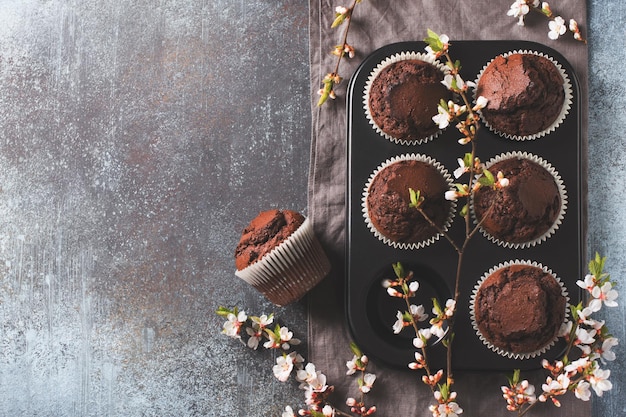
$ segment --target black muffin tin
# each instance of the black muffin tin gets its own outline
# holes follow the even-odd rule
[[[457,159],[470,150],[470,145],[458,145],[461,135],[452,124],[438,136],[425,144],[409,145],[396,144],[377,133],[367,120],[363,106],[365,86],[371,71],[388,56],[403,52],[424,52],[425,43],[418,41],[390,44],[376,50],[363,61],[350,80],[347,93],[347,170],[346,311],[348,326],[355,341],[368,355],[390,366],[408,369],[406,365],[414,360],[413,333],[407,328],[397,335],[392,330],[397,311],[406,309],[402,300],[388,296],[381,283],[386,278],[394,278],[392,263],[401,262],[419,278],[420,288],[413,304],[423,304],[427,312],[431,313],[431,297],[437,297],[443,302],[453,294],[457,262],[457,254],[444,237],[424,248],[412,250],[396,249],[379,240],[367,227],[362,210],[362,196],[370,176],[380,164],[397,155],[416,153],[430,156],[445,166],[450,174],[458,167]],[[570,64],[557,51],[538,43],[522,41],[451,41],[450,55],[462,64],[461,76],[467,81],[474,81],[485,65],[499,54],[519,50],[541,52],[557,61],[568,75],[572,88],[572,101],[569,113],[555,131],[535,140],[517,141],[499,136],[482,125],[477,138],[477,154],[484,163],[505,152],[523,151],[539,156],[554,167],[563,181],[567,195],[567,208],[561,225],[551,237],[533,247],[522,249],[505,248],[476,233],[465,252],[453,347],[453,368],[457,370],[497,371],[540,368],[542,358],[553,359],[563,352],[563,342],[558,343],[542,355],[535,358],[520,360],[503,357],[485,346],[472,327],[470,313],[470,298],[474,287],[485,272],[501,263],[515,259],[535,261],[552,270],[565,286],[572,304],[580,302],[582,292],[575,282],[584,276],[583,229],[581,194],[581,134],[580,93],[577,78]],[[434,370],[444,367],[446,352],[442,344],[435,344],[427,351]],[[456,213],[448,233],[461,244],[466,228],[463,219]]]

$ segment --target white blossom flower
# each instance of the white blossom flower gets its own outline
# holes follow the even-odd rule
[[[351,360],[346,362],[346,367],[347,365],[348,370],[345,375],[353,375],[358,369],[357,361],[359,359],[355,354]]]
[[[420,329],[418,332],[417,336],[413,340],[413,344],[416,348],[420,349],[424,347],[431,336],[431,329]]]
[[[458,199],[459,195],[459,193],[455,190],[450,190],[445,192],[445,199],[451,201],[455,201]]]
[[[616,354],[612,350],[613,347],[618,345],[618,339],[614,337],[609,337],[603,341],[601,349],[601,358],[605,361],[614,361],[616,358]]]
[[[581,373],[592,364],[589,357],[585,356],[578,359],[572,362],[563,368],[571,377],[577,373]]]
[[[529,13],[530,9],[524,0],[516,0],[510,7],[506,15],[518,18],[518,25],[524,26],[524,16]]]
[[[457,161],[459,165],[459,167],[455,169],[454,173],[453,173],[455,178],[460,178],[464,173],[469,172],[469,167],[466,166],[464,161],[462,158],[458,158]]]
[[[585,280],[578,280],[576,283],[580,288],[585,289],[590,293],[596,285],[596,277],[590,274],[587,274],[584,279]]]
[[[456,306],[456,301],[453,299],[448,299],[446,302],[444,313],[445,318],[451,318],[454,314]]]
[[[335,8],[335,12],[338,14],[342,15],[347,13],[348,11],[348,9],[346,7],[342,6],[338,6]]]
[[[322,410],[322,414],[326,417],[330,417],[335,416],[335,410],[329,405],[325,405]]]
[[[276,365],[273,366],[273,372],[275,376],[279,381],[284,382],[288,379],[294,367],[294,363],[296,358],[296,352],[292,352],[287,355],[283,355],[276,358]]]
[[[397,297],[401,298],[404,297],[404,294],[392,287],[388,287],[387,289],[387,293],[391,296],[393,297]]]
[[[251,315],[250,319],[252,323],[252,327],[246,327],[246,333],[250,336],[247,342],[247,346],[255,350],[257,349],[260,342],[262,338],[264,329],[270,325],[273,321],[273,315],[268,316],[266,315],[262,315],[258,317]]]
[[[446,74],[441,82],[447,89],[454,91],[466,91],[470,87],[475,87],[476,85],[474,82],[470,81],[465,82],[459,74],[451,75],[453,74]]]
[[[325,385],[326,377],[318,371],[313,363],[308,363],[305,368],[297,371],[296,375],[296,379],[300,382],[305,383],[314,388],[318,388],[321,386]]]
[[[368,373],[363,376],[362,384],[359,388],[362,393],[368,393],[371,389],[376,379],[376,375],[371,373]]]
[[[227,316],[227,320],[223,326],[223,333],[230,337],[240,338],[240,334],[239,334],[242,324],[246,322],[247,318],[246,312],[242,310],[236,315],[230,312]]]
[[[292,407],[286,405],[285,410],[282,414],[282,417],[296,417],[296,415],[293,410]]]
[[[432,325],[430,329],[430,333],[440,339],[445,335],[445,331],[442,326],[443,322],[444,321],[438,321],[437,323]]]
[[[589,401],[591,395],[589,382],[585,381],[586,380],[581,380],[576,386],[574,390],[575,396],[583,401]]]
[[[479,96],[476,100],[476,103],[474,107],[473,108],[474,111],[477,111],[486,107],[488,103],[488,99],[487,98],[483,96]]]
[[[618,292],[612,288],[612,284],[610,282],[606,282],[601,287],[595,286],[590,294],[596,299],[591,301],[593,302],[599,300],[609,307],[614,307],[618,306],[616,300],[618,296]]]
[[[437,124],[440,129],[445,129],[449,124],[451,120],[451,116],[446,110],[441,107],[438,108],[440,109],[438,114],[432,117],[432,120]]]
[[[302,342],[298,339],[293,337],[293,334],[287,327],[283,326],[278,329],[278,332],[272,332],[270,331],[266,332],[269,340],[264,343],[264,347],[269,349],[274,348],[282,348],[283,350],[287,350],[293,345],[297,345]]]
[[[258,346],[263,334],[261,329],[255,328],[254,324],[253,323],[253,327],[248,327],[246,328],[246,332],[249,336],[249,338],[247,342],[247,346],[255,350],[259,347]]]
[[[405,325],[403,314],[401,311],[397,311],[396,315],[397,319],[393,326],[392,327],[394,334],[398,334],[404,329]]]
[[[548,36],[550,39],[555,40],[566,32],[567,28],[566,23],[562,17],[558,16],[553,19],[555,20],[550,21],[548,25],[550,30]]]
[[[410,313],[414,318],[416,320],[419,322],[424,321],[428,318],[428,314],[426,313],[423,305],[415,306],[417,305],[410,305],[409,309]]]
[[[583,328],[578,328],[576,331],[576,336],[578,340],[581,344],[588,345],[592,344],[595,340],[594,336],[595,336],[597,332],[596,331],[595,329],[587,330]]]
[[[256,323],[259,327],[264,328],[272,324],[274,319],[272,314],[269,316],[264,314],[258,317],[254,316],[250,317],[251,321],[254,323]]]
[[[545,393],[549,393],[553,395],[564,395],[568,388],[570,383],[570,379],[564,374],[560,374],[555,381],[550,377],[546,377],[546,384],[542,384],[542,389]],[[542,400],[545,401],[545,398]]]
[[[438,415],[442,417],[458,417],[459,414],[463,413],[462,409],[457,403],[452,401],[448,403],[438,405],[437,410],[439,414]]]
[[[564,337],[569,335],[571,331],[573,325],[573,321],[569,321],[562,323],[559,330],[557,334],[558,337]]]
[[[612,383],[608,379],[610,375],[610,370],[605,370],[598,368],[596,368],[591,376],[590,375],[589,381],[596,394],[602,398],[603,392],[608,391],[612,389]]]
[[[417,281],[411,281],[409,285],[409,291],[413,293],[417,292],[417,291],[419,288],[419,282]]]

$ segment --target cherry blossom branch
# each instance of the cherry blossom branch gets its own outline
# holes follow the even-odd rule
[[[438,106],[438,114],[432,119],[443,130],[453,121],[462,137],[458,142],[463,145],[470,144],[472,149],[458,160],[460,166],[453,172],[456,179],[468,173],[468,182],[454,184],[455,189],[445,192],[445,199],[450,200],[465,199],[466,203],[460,211],[465,223],[465,237],[461,245],[457,244],[447,232],[437,225],[422,208],[424,200],[419,190],[409,189],[410,206],[416,209],[451,245],[458,254],[453,298],[446,301],[445,308],[442,308],[437,299],[433,299],[433,312],[435,316],[430,322],[430,329],[418,329],[413,311],[423,307],[412,306],[408,300],[413,297],[418,285],[417,281],[408,283],[413,273],[405,275],[400,264],[393,266],[398,280],[385,283],[390,295],[405,298],[408,310],[403,313],[399,311],[394,331],[398,331],[411,324],[416,335],[413,345],[421,352],[415,352],[416,361],[408,365],[412,369],[424,369],[426,373],[422,379],[431,389],[438,404],[430,406],[433,415],[457,415],[463,411],[456,401],[456,393],[452,391],[454,377],[452,364],[455,314],[460,294],[460,280],[462,273],[464,254],[469,242],[479,228],[486,216],[472,228],[469,210],[471,195],[481,187],[485,186],[497,189],[508,185],[508,180],[499,172],[496,177],[483,167],[476,155],[476,138],[480,125],[476,112],[485,106],[487,101],[483,96],[477,98],[475,106],[471,106],[467,91],[475,86],[474,82],[465,82],[460,75],[461,63],[453,61],[449,53],[449,38],[429,30],[425,41],[427,54],[434,59],[444,58],[447,72],[442,83],[454,94],[460,98],[461,104],[452,101],[441,100]],[[439,383],[445,371],[440,370],[433,374],[429,368],[426,353],[427,340],[433,335],[437,335],[446,348],[446,377],[444,383]],[[447,323],[447,331],[442,330]]]
[[[555,16],[550,6],[547,2],[541,2],[538,0],[516,0],[510,7],[506,15],[518,18],[518,25],[523,26],[525,17],[531,10],[544,16],[550,20],[548,24],[549,29],[548,36],[550,39],[555,40],[566,33],[568,29],[576,40],[586,44],[587,40],[582,35],[576,20],[572,19],[569,20],[569,25],[566,25],[566,21],[560,16]]]
[[[339,74],[340,63],[346,54],[351,58],[354,57],[355,51],[353,47],[347,43],[347,39],[352,19],[353,13],[356,7],[362,0],[353,0],[351,5],[348,7],[339,6],[335,8],[336,13],[335,18],[330,28],[335,28],[345,23],[345,27],[342,36],[340,44],[334,47],[332,54],[337,56],[335,67],[333,71],[325,76],[322,81],[322,88],[318,91],[319,97],[318,106],[324,105],[328,98],[335,99],[336,95],[334,89],[343,79]]]
[[[317,370],[313,363],[309,363],[304,366],[305,359],[294,350],[291,350],[292,346],[300,344],[300,340],[293,337],[293,333],[286,327],[276,324],[273,328],[274,318],[273,314],[258,316],[249,316],[242,310],[219,307],[216,314],[227,319],[221,332],[232,338],[239,340],[250,348],[256,350],[261,343],[264,348],[281,350],[283,354],[276,358],[276,364],[272,369],[275,376],[281,382],[287,381],[291,375],[295,373],[295,378],[300,384],[300,388],[305,391],[305,402],[308,408],[297,411],[300,416],[324,417],[343,416],[347,417],[360,416],[368,416],[376,412],[376,406],[365,406],[365,396],[371,389],[376,379],[376,375],[366,372],[367,365],[370,361],[353,342],[350,347],[355,357],[346,363],[348,368],[347,375],[353,375],[357,370],[361,372],[361,376],[357,381],[360,397],[360,402],[350,398],[346,401],[352,414],[347,413],[332,405],[328,400],[335,387],[327,385],[326,376]],[[290,406],[286,406],[281,417],[296,417],[296,413]],[[246,341],[242,336],[247,337]]]

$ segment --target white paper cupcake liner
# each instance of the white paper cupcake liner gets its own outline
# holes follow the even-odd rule
[[[499,136],[518,141],[534,140],[542,137],[556,130],[562,123],[568,115],[572,105],[573,99],[573,91],[570,79],[563,67],[557,60],[550,56],[540,52],[529,50],[514,50],[500,55],[506,57],[516,54],[533,54],[550,60],[558,70],[563,79],[563,87],[565,95],[561,111],[552,124],[544,130],[532,135],[515,135],[502,132],[491,126],[485,118],[480,110],[478,112],[483,122],[488,129]],[[481,70],[476,80],[477,86],[484,71],[496,58],[492,58]],[[474,88],[474,102],[477,99],[476,94],[478,88]]]
[[[397,249],[410,250],[423,248],[437,241],[442,236],[442,233],[438,233],[427,239],[419,242],[411,243],[396,242],[382,234],[374,225],[369,216],[367,201],[370,185],[378,173],[387,167],[399,161],[412,160],[424,162],[436,168],[441,174],[447,183],[450,190],[454,189],[452,178],[444,166],[434,159],[425,155],[412,153],[396,156],[385,161],[371,174],[364,188],[362,196],[362,212],[367,226],[374,236],[384,243]],[[443,233],[447,231],[451,224],[456,210],[456,203],[452,200],[448,216],[442,228]]]
[[[475,304],[477,295],[482,284],[490,275],[499,270],[514,265],[526,265],[536,267],[541,269],[546,273],[552,276],[561,288],[561,293],[565,298],[565,313],[563,323],[567,322],[569,315],[569,297],[566,289],[562,281],[548,268],[537,262],[528,260],[515,260],[502,263],[492,268],[484,274],[474,287],[470,300],[470,313],[472,326],[480,340],[490,349],[502,356],[515,359],[522,360],[533,358],[542,355],[554,346],[558,339],[558,330],[554,337],[543,347],[533,352],[521,353],[510,352],[494,345],[484,336],[480,330],[476,321],[476,317]]]
[[[365,86],[363,101],[363,106],[367,120],[377,133],[394,143],[402,145],[417,145],[426,143],[440,135],[442,131],[441,129],[431,135],[415,140],[407,140],[397,138],[383,131],[374,121],[370,111],[369,100],[371,86],[374,80],[383,69],[394,63],[405,60],[418,60],[429,63],[441,70],[444,75],[450,73],[445,65],[427,54],[415,52],[407,51],[392,55],[381,62],[371,71]]]
[[[310,220],[306,218],[302,225],[290,236],[258,261],[241,270],[236,270],[235,275],[252,285],[274,304],[283,306],[298,300],[325,278],[331,268],[330,263],[321,245],[316,237]]]
[[[540,236],[530,241],[518,243],[504,241],[488,233],[484,228],[480,227],[479,228],[484,237],[497,244],[503,247],[518,249],[522,249],[532,247],[545,241],[553,235],[559,228],[565,215],[567,208],[567,193],[563,182],[560,176],[556,170],[551,164],[540,157],[527,152],[516,151],[504,153],[493,158],[484,165],[488,169],[495,164],[503,160],[514,158],[527,159],[536,163],[546,169],[553,177],[560,195],[561,203],[560,211],[551,227],[544,233]],[[479,223],[475,212],[473,197],[470,206],[474,221],[474,225]]]

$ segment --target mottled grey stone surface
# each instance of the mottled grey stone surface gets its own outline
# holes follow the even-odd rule
[[[310,138],[307,8],[298,0],[99,1],[41,0],[2,0],[0,8],[0,416],[277,416],[291,396],[301,397],[294,384],[282,384],[271,375],[272,353],[254,352],[220,334],[223,319],[213,314],[219,305],[244,307],[256,314],[274,311],[302,338],[306,337],[305,306],[301,303],[281,310],[270,305],[253,289],[234,276],[233,252],[242,228],[260,211],[274,206],[305,211]]]
[[[589,211],[588,249],[590,257],[596,251],[608,257],[606,268],[614,280],[618,281],[620,294],[619,307],[605,310],[602,316],[613,333],[620,341],[620,345],[614,349],[619,359],[610,365],[613,390],[605,394],[602,399],[594,399],[593,416],[597,417],[626,415],[626,319],[626,222],[624,214],[623,191],[626,187],[626,141],[624,133],[626,129],[626,86],[623,81],[624,75],[623,67],[626,60],[626,2],[589,0],[588,6],[590,31],[589,40],[590,55],[589,82]]]

